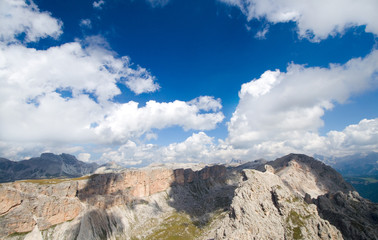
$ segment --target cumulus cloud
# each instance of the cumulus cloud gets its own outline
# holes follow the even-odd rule
[[[36,6],[18,0],[1,2],[12,14],[1,14],[0,19],[11,18],[16,24],[1,28],[0,55],[0,132],[0,149],[3,156],[13,156],[12,159],[44,151],[60,152],[61,149],[69,153],[73,151],[84,151],[80,144],[125,144],[144,136],[149,139],[158,137],[151,130],[174,126],[181,126],[186,130],[193,129],[202,130],[213,129],[224,117],[221,111],[220,100],[205,96],[187,102],[181,101],[165,102],[148,101],[144,107],[139,107],[137,102],[118,103],[114,101],[114,97],[122,93],[117,84],[124,84],[136,94],[157,91],[160,87],[153,75],[144,68],[133,64],[127,56],[120,57],[112,51],[105,39],[95,36],[42,50],[26,47],[17,38],[17,34],[25,32],[27,40],[37,40],[42,37],[54,36],[60,33],[60,23],[49,14],[39,12]],[[27,21],[18,12],[22,10],[26,16],[31,16],[31,21],[40,17],[55,24],[54,30],[42,28],[38,25]],[[89,155],[79,155],[84,158]]]
[[[374,119],[365,119],[361,120],[358,124],[349,125],[342,131],[330,131],[327,135],[326,141],[329,151],[329,155],[349,155],[353,154],[357,152],[366,152],[378,149],[378,118]]]
[[[82,19],[79,24],[80,26],[80,27],[89,29],[92,28],[92,24],[90,19]]]
[[[209,97],[200,97],[207,100],[194,100],[189,103],[178,101],[168,103],[148,102],[145,107],[140,108],[136,102],[116,103],[112,101],[113,97],[121,93],[116,82],[123,82],[128,83],[130,74],[134,83],[138,82],[138,72],[144,72],[139,81],[144,82],[146,77],[153,78],[142,68],[132,69],[128,57],[117,58],[109,51],[98,46],[91,46],[83,47],[78,41],[43,50],[27,48],[21,45],[1,46],[0,65],[0,79],[2,87],[0,91],[0,119],[1,139],[11,141],[53,141],[74,142],[97,141],[122,142],[132,137],[138,137],[154,128],[159,129],[174,125],[181,126],[185,129],[212,129],[225,118],[220,111],[203,114],[199,112],[205,108],[220,109],[220,102]],[[141,89],[136,93],[142,93]]]
[[[31,1],[29,5],[23,0],[2,0],[0,3],[0,41],[6,43],[13,42],[23,33],[25,34],[24,41],[27,42],[33,42],[38,40],[41,38],[51,37],[56,38],[62,33],[61,26],[62,28],[62,22],[52,17],[50,13],[46,12],[40,12],[39,8]]]
[[[134,166],[135,165],[147,165],[152,162],[157,160],[155,155],[157,147],[152,144],[141,144],[137,145],[137,143],[131,140],[129,140],[117,149],[104,152],[101,157],[101,161],[108,162],[110,161],[120,163],[124,165]]]
[[[89,45],[85,48],[78,42],[73,42],[50,48],[46,50],[39,50],[28,48],[17,44],[8,46],[0,45],[0,80],[2,87],[0,91],[1,131],[0,135],[2,139],[12,140],[47,140],[52,138],[61,139],[70,139],[80,141],[92,139],[95,135],[90,127],[91,123],[100,121],[111,107],[113,97],[121,93],[116,82],[122,82],[126,84],[130,81],[135,83],[139,81],[144,83],[146,78],[152,78],[146,71],[139,79],[135,72],[142,72],[141,68],[133,69],[128,57],[116,58],[113,53],[97,45]],[[157,83],[152,82],[148,91],[152,91],[158,87]],[[140,89],[136,93],[143,93]]]
[[[255,19],[261,19],[263,18],[272,23],[287,22],[292,21],[296,23],[298,28],[298,33],[300,37],[308,38],[314,41],[317,41],[339,33],[343,33],[347,28],[355,26],[366,26],[366,31],[378,35],[378,16],[376,13],[378,10],[378,2],[374,0],[364,0],[360,1],[348,0],[337,0],[325,1],[311,0],[307,1],[297,0],[272,0],[268,1],[264,0],[218,0],[230,5],[238,7],[247,17],[248,21]]]
[[[144,107],[138,107],[138,103],[133,101],[123,104],[114,104],[112,108],[104,119],[98,122],[98,126],[94,130],[96,134],[114,142],[122,143],[129,139],[137,138],[148,132],[152,129],[161,129],[172,126],[180,126],[185,130],[193,129],[204,130],[214,129],[219,122],[223,121],[224,117],[223,113],[219,111],[210,113],[200,113],[201,108],[196,105],[186,102],[176,100],[176,101],[165,103],[159,103],[155,101],[148,101]]]
[[[197,107],[198,109],[206,111],[216,111],[221,109],[222,107],[221,103],[221,99],[214,99],[214,97],[208,96],[201,96],[199,97],[194,99],[189,102],[189,104]]]
[[[90,153],[80,153],[79,155],[78,153],[77,159],[84,162],[89,162],[91,155]]]
[[[291,152],[301,152],[309,154],[326,152],[332,155],[345,155],[360,151],[376,150],[378,146],[378,119],[365,119],[356,124],[348,126],[342,131],[331,131],[324,136],[318,135],[318,129],[324,125],[322,118],[326,111],[333,108],[335,103],[345,103],[350,97],[378,86],[378,50],[373,50],[367,57],[353,59],[343,65],[331,64],[328,68],[308,67],[291,63],[285,73],[278,70],[264,72],[260,77],[242,85],[239,94],[240,101],[228,124],[229,135],[226,140],[217,140],[201,131],[214,129],[224,118],[221,100],[210,96],[201,96],[190,101],[157,102],[152,100],[141,106],[133,101],[122,103],[114,101],[114,97],[122,93],[117,84],[123,84],[136,94],[155,92],[160,88],[154,76],[145,68],[133,65],[127,56],[117,56],[103,38],[96,36],[63,44],[43,50],[25,47],[26,43],[48,37],[57,38],[62,32],[62,23],[46,12],[42,12],[32,3],[27,3],[21,0],[5,0],[0,2],[0,26],[0,150],[2,156],[17,160],[38,155],[42,152],[67,153],[79,153],[78,158],[87,162],[93,156],[85,149],[84,144],[99,147],[108,146],[101,158],[133,165],[146,164],[152,161],[169,162],[222,162],[234,159],[252,160],[262,157],[270,159]],[[327,14],[320,2],[312,2],[314,12],[298,1],[270,1],[269,5],[257,0],[222,0],[240,7],[249,18],[264,18],[273,23],[291,21],[297,22],[300,36],[316,40],[326,38],[329,34],[342,33],[348,26],[367,25],[366,30],[376,34],[376,13],[370,15],[371,9],[376,9],[375,2],[366,0],[367,9],[361,8],[361,2],[344,4],[342,9],[326,8],[333,14]],[[158,139],[153,129],[162,129],[177,125],[186,130],[200,130],[182,142],[163,146],[142,143],[141,139]],[[163,6],[169,1],[149,1],[152,6]],[[315,16],[325,16],[319,22],[319,26],[314,26]],[[94,8],[100,8],[104,4],[103,0],[94,2]],[[353,4],[357,14],[345,14]],[[262,30],[259,37],[264,37],[268,30]],[[83,20],[82,24],[87,25],[91,22]]]
[[[44,152],[51,152],[57,154],[66,153],[71,154],[75,154],[75,153],[84,151],[84,147],[76,145],[65,145],[58,142],[44,142],[44,143],[33,141],[34,142],[21,141],[23,142],[15,141],[17,142],[7,141],[0,141],[0,155],[5,158],[16,161],[38,156]]]
[[[105,1],[103,0],[97,0],[99,1],[94,1],[92,5],[93,5],[93,8],[98,9],[102,9],[102,8],[105,3]]]
[[[242,157],[246,157],[248,150],[240,149],[235,149],[230,145],[221,140],[216,141],[214,138],[209,136],[203,132],[193,133],[193,134],[182,142],[169,144],[168,146],[160,146],[152,144],[137,144],[136,142],[130,141],[115,150],[109,151],[103,154],[101,158],[102,161],[113,161],[122,163],[128,165],[147,165],[151,163],[185,163],[189,162],[196,163],[222,163],[230,160],[234,158],[238,159]]]
[[[239,93],[240,101],[228,125],[229,135],[227,141],[236,148],[247,149],[256,154],[265,155],[277,155],[292,152],[300,152],[313,153],[327,151],[340,145],[340,151],[345,150],[349,140],[338,143],[337,139],[349,139],[357,139],[355,135],[347,134],[352,125],[342,132],[331,132],[326,136],[319,136],[318,129],[324,125],[322,118],[326,110],[332,109],[335,103],[345,103],[350,97],[371,89],[377,88],[378,84],[377,74],[378,70],[378,50],[374,50],[367,57],[353,59],[343,65],[331,64],[328,68],[308,67],[291,63],[288,67],[286,72],[274,71],[266,71],[259,79],[255,79],[250,82],[243,84]],[[376,130],[364,132],[360,128],[352,127],[365,137],[366,133],[377,134]],[[362,120],[361,126],[373,127],[373,123],[367,124]],[[363,141],[359,141],[360,145],[363,145]]]
[[[127,77],[120,78],[122,79],[120,80],[125,80],[124,82],[127,87],[135,93],[138,94],[157,91],[160,87],[158,83],[155,82],[155,77],[151,75],[149,71],[139,66],[135,69],[129,68],[125,73]]]

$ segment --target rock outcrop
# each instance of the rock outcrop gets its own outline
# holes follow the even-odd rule
[[[254,170],[243,170],[244,179],[236,190],[231,206],[230,213],[206,236],[210,239],[236,239],[240,240],[255,239],[342,239],[342,235],[337,228],[333,226],[327,221],[322,219],[318,214],[316,205],[312,204],[307,204],[302,197],[289,189],[278,176],[269,171],[264,173]]]
[[[301,154],[291,154],[277,159],[274,161],[266,163],[273,167],[275,172],[289,188],[304,197],[306,193],[315,198],[320,195],[330,192],[335,192],[340,191],[345,192],[354,191],[354,188],[342,178],[341,174],[340,174],[329,166],[311,157]]]
[[[29,180],[0,184],[0,238],[15,233],[31,232],[37,225],[39,230],[46,230],[54,226],[74,219],[81,216],[83,224],[93,224],[103,218],[112,221],[107,214],[108,210],[112,211],[113,207],[134,205],[143,201],[142,199],[169,190],[172,185],[184,186],[188,184],[197,183],[197,188],[200,182],[222,182],[225,178],[226,170],[224,166],[205,167],[200,171],[195,172],[190,169],[168,169],[158,168],[143,170],[129,170],[118,173],[96,174],[87,178],[72,180],[47,179],[41,180]],[[179,197],[175,197],[176,201],[172,204],[177,204]],[[96,236],[96,233],[91,232],[90,236]],[[105,227],[104,231],[110,230]]]
[[[313,201],[317,206],[320,215],[323,219],[327,219],[330,223],[338,228],[342,232],[344,239],[351,239],[349,240],[358,239],[364,240],[371,239],[378,239],[378,206],[375,204],[359,196],[357,192],[344,193],[340,191],[335,193],[328,193],[319,197]]]

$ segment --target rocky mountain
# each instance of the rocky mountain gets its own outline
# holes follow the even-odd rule
[[[28,179],[57,178],[80,177],[87,174],[93,173],[98,167],[98,165],[94,163],[87,163],[77,160],[75,156],[67,154],[56,155],[52,153],[43,153],[40,157],[36,157],[28,160],[24,160],[15,162],[4,158],[0,158],[0,182],[8,182],[17,180]]]
[[[207,166],[200,170],[157,167],[134,170],[125,170],[114,173],[97,174],[77,179],[31,180],[0,184],[0,239],[156,239],[378,239],[378,205],[364,199],[333,169],[314,159],[304,155],[291,154],[271,162],[248,164],[244,167],[219,165]]]

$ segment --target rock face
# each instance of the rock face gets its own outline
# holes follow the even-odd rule
[[[377,239],[378,220],[377,205],[363,199],[331,168],[315,160],[304,155],[291,154],[264,165],[263,161],[234,167],[226,167],[222,165],[209,166],[197,171],[190,169],[171,169],[159,167],[140,170],[125,170],[114,173],[98,174],[78,179],[54,180],[31,180],[0,184],[0,239],[164,239]]]
[[[54,178],[61,177],[79,177],[88,174],[93,173],[97,169],[98,165],[94,163],[89,164],[78,160],[74,156],[67,154],[56,155],[51,153],[44,153],[39,157],[33,158],[26,160],[15,162],[4,158],[0,158],[0,182],[8,182],[17,180],[28,179]]]
[[[244,180],[237,189],[232,202],[230,214],[219,223],[219,225],[206,237],[217,239],[238,239],[242,240],[253,239],[342,239],[341,233],[333,226],[328,222],[319,217],[315,204],[308,204],[298,195],[292,192],[283,182],[280,177],[269,171],[264,173],[254,170],[243,170]]]
[[[277,159],[274,161],[266,163],[273,167],[275,172],[289,188],[304,197],[306,193],[312,197],[316,197],[327,193],[340,191],[345,192],[354,191],[354,188],[342,178],[341,174],[340,174],[329,166],[308,156],[301,154],[291,154]]]
[[[320,216],[321,216],[335,226],[342,232],[344,239],[362,239],[360,240],[369,239],[378,239],[378,209],[377,205],[361,197],[355,192],[350,192],[347,194],[339,191],[335,193],[330,193],[320,196],[312,201],[317,205]]]
[[[5,183],[0,186],[0,216],[2,216],[0,223],[0,236],[7,235],[16,232],[28,232],[33,230],[37,224],[40,230],[47,229],[54,225],[62,223],[73,219],[79,215],[83,208],[81,203],[75,196],[80,184],[76,181],[71,181],[58,184],[37,184],[25,182]]]
[[[91,225],[103,219],[110,221],[106,211],[118,206],[130,206],[145,201],[140,199],[142,199],[167,190],[174,184],[184,187],[187,184],[204,182],[223,181],[225,176],[226,170],[225,166],[215,166],[211,167],[207,167],[198,172],[194,172],[190,169],[176,169],[176,170],[157,168],[149,170],[139,170],[125,171],[120,173],[98,174],[82,180],[69,180],[51,184],[49,180],[30,180],[11,183],[5,183],[0,186],[0,238],[16,232],[31,232],[37,225],[39,230],[45,230],[50,228],[55,225],[59,224],[72,220],[80,215],[82,219],[82,224],[88,224],[88,228],[81,229],[92,229]],[[95,231],[90,233],[84,234],[82,239],[88,239],[87,236],[97,236]],[[105,227],[99,232],[111,230]],[[179,198],[175,196],[176,204]]]

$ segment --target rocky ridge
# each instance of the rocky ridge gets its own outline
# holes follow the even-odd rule
[[[343,239],[339,230],[327,221],[322,219],[318,214],[317,207],[313,204],[307,204],[302,197],[289,189],[279,177],[270,171],[264,173],[254,170],[243,170],[244,180],[237,189],[232,202],[230,214],[226,216],[223,220],[219,222],[217,227],[212,230],[207,237],[209,239],[276,239]]]
[[[192,239],[357,239],[378,239],[378,206],[360,197],[342,178],[335,170],[305,155],[292,154],[265,164],[246,164],[246,168],[228,167],[221,165],[209,166],[197,171],[190,169],[171,169],[158,167],[140,170],[127,170],[115,173],[99,174],[72,180],[31,180],[0,184],[0,239]]]

